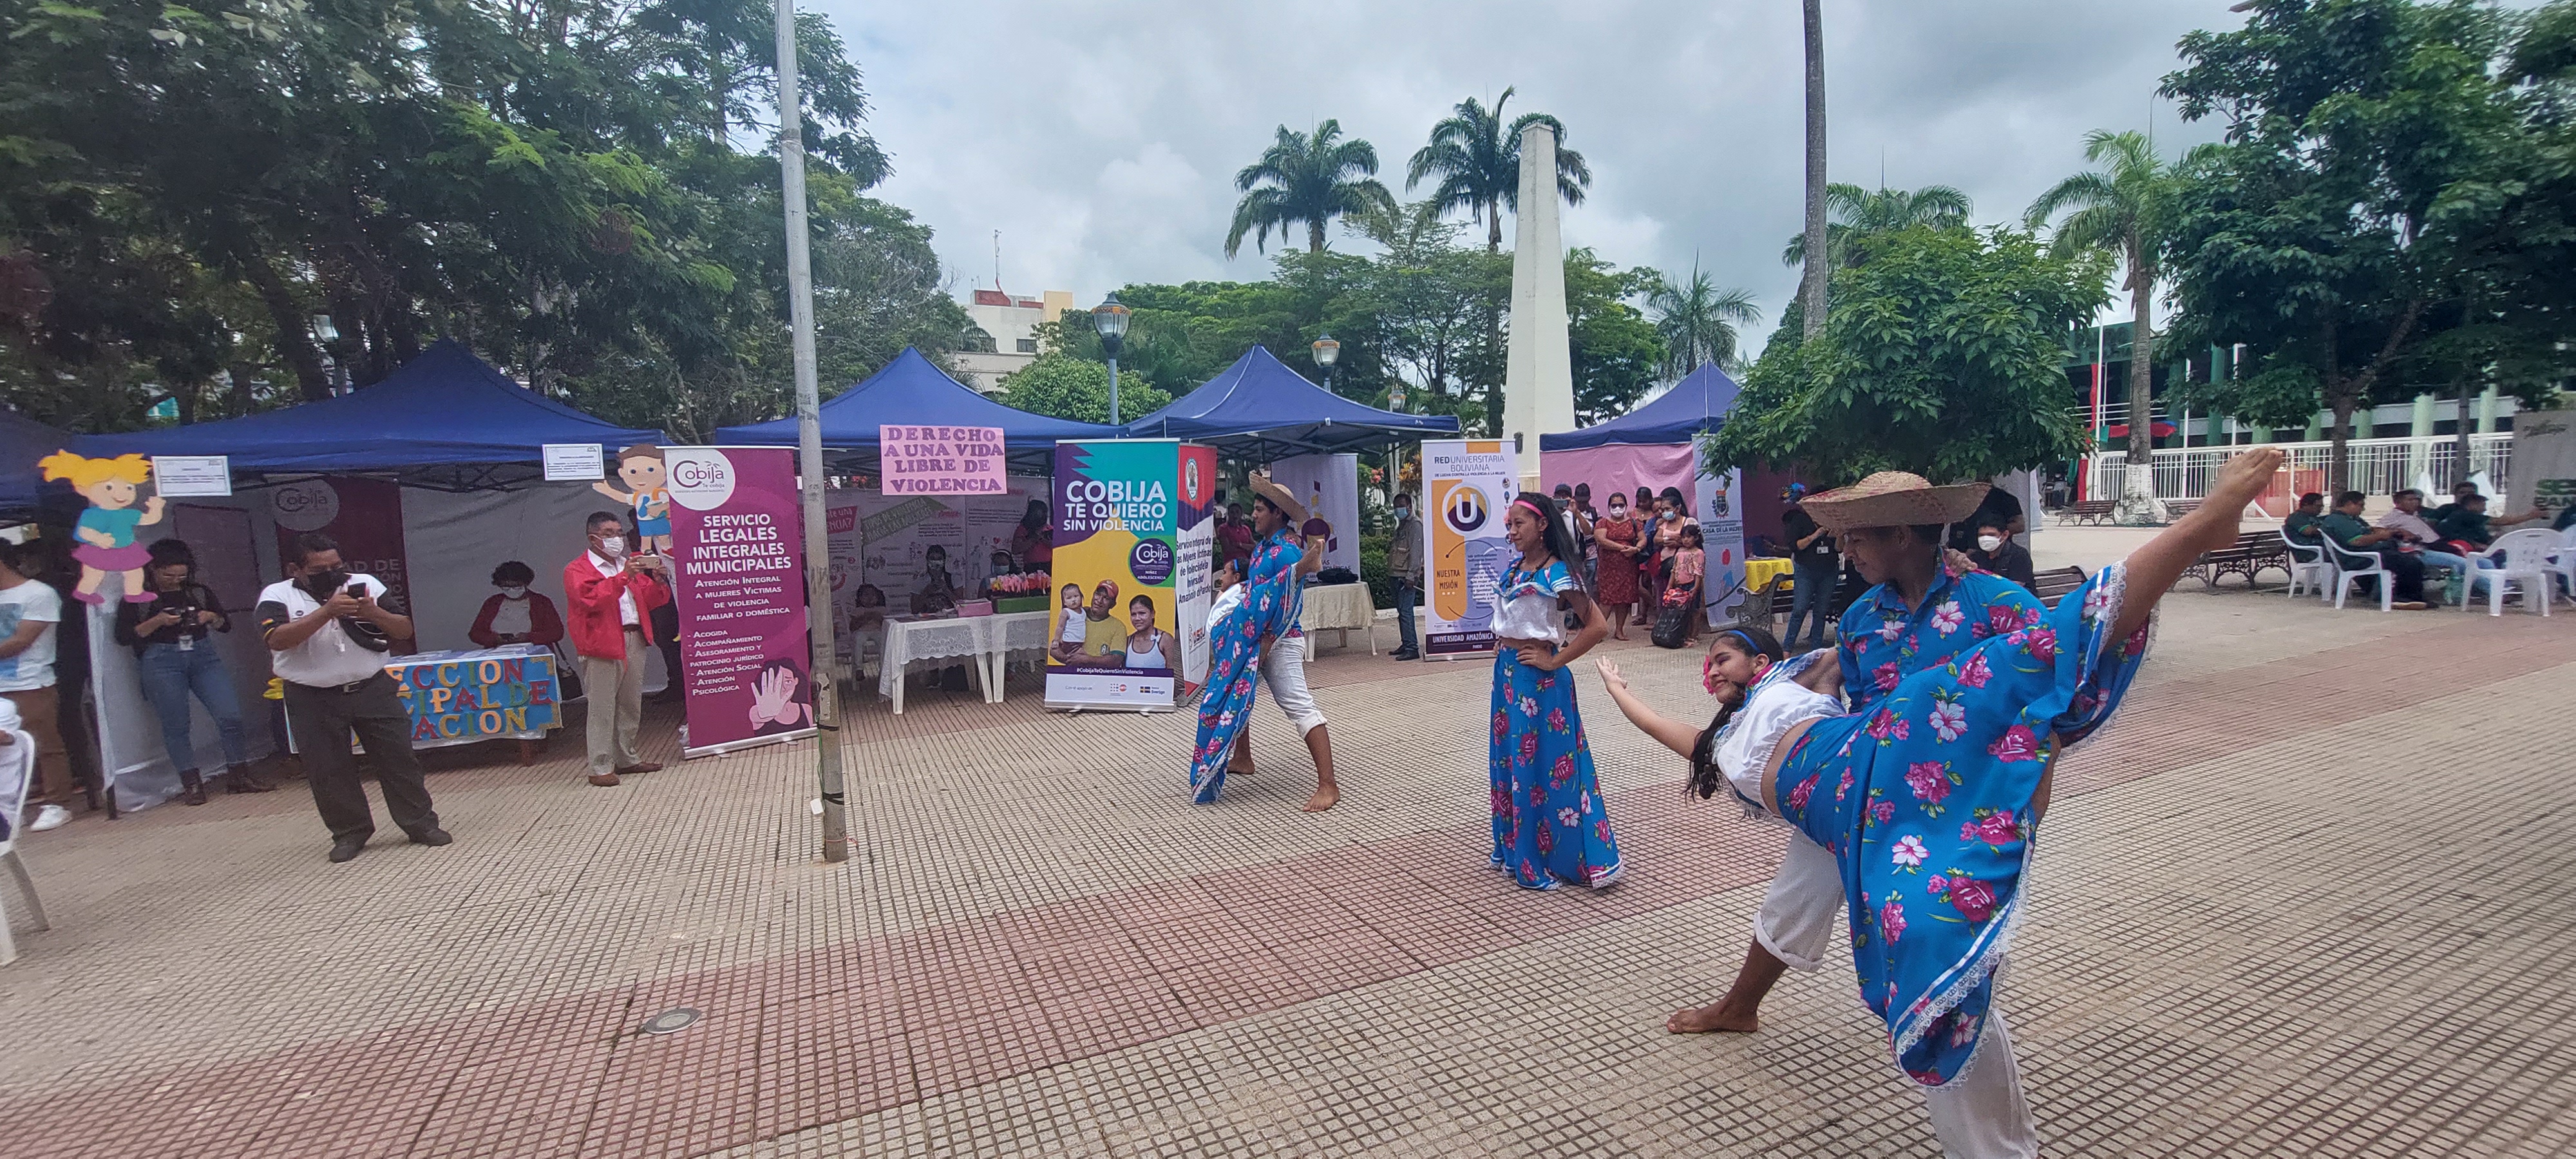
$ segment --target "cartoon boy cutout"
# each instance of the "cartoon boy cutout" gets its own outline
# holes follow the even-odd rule
[[[621,491],[605,479],[594,484],[594,490],[631,507],[637,528],[638,550],[667,554],[670,550],[672,531],[669,519],[669,497],[665,481],[664,452],[657,445],[637,444],[618,453],[617,476],[631,491]]]

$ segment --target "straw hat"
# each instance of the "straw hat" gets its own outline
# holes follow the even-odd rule
[[[1875,472],[1852,486],[1808,495],[1800,505],[1819,525],[1834,533],[1865,527],[1949,524],[1966,518],[1981,505],[1991,485],[1981,482],[1936,486],[1911,472]]]
[[[1302,521],[1306,514],[1303,505],[1283,486],[1276,483],[1264,472],[1253,472],[1248,475],[1250,488],[1294,521]]]

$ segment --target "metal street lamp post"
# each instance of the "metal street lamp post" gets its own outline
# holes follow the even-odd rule
[[[1107,357],[1109,372],[1109,424],[1115,426],[1121,422],[1117,361],[1131,318],[1131,311],[1117,300],[1114,292],[1092,311],[1095,327]]]
[[[816,746],[823,858],[828,863],[846,862],[850,854],[841,748],[835,650],[827,539],[808,222],[794,0],[775,0],[775,24],[784,224],[791,313],[793,371],[799,438],[799,473],[805,588],[808,593],[809,670],[817,731]]]
[[[1321,335],[1311,345],[1315,360],[1325,373],[1325,384],[1328,392],[1332,389],[1333,368],[1338,356],[1340,343],[1327,332]]]

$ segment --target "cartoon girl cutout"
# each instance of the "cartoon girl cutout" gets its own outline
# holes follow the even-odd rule
[[[618,453],[617,475],[630,490],[622,491],[604,479],[593,484],[595,490],[631,508],[637,528],[637,550],[668,554],[671,548],[672,532],[669,516],[669,497],[665,481],[665,463],[663,450],[655,445],[637,444]]]
[[[84,566],[74,597],[94,605],[105,605],[110,591],[131,603],[152,603],[156,597],[145,591],[144,570],[150,553],[138,539],[139,526],[161,523],[165,501],[157,495],[143,501],[140,511],[134,508],[139,487],[150,480],[150,464],[141,454],[129,454],[110,459],[91,459],[63,450],[38,462],[46,480],[68,481],[90,504],[75,523],[73,557]]]

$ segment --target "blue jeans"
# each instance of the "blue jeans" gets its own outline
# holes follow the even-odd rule
[[[1414,581],[1399,579],[1396,585],[1396,606],[1400,636],[1400,650],[1418,651],[1417,627],[1415,621],[1415,614],[1420,598],[1420,588]]]
[[[175,644],[147,644],[139,661],[140,680],[144,693],[158,715],[169,756],[179,771],[198,768],[190,733],[191,717],[189,699],[192,692],[216,720],[226,761],[232,765],[248,764],[242,721],[229,675],[211,640],[200,640],[195,648],[183,650]]]
[[[1803,617],[1812,615],[1809,649],[1821,647],[1840,573],[1838,567],[1810,566],[1800,563],[1793,566],[1793,600],[1782,642],[1784,647],[1795,644]]]

